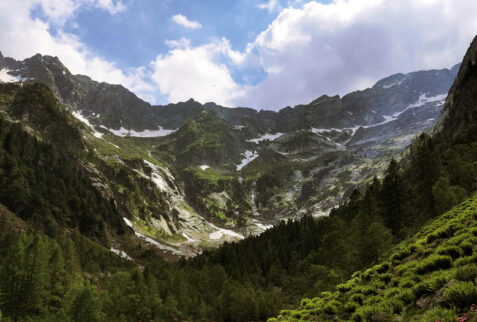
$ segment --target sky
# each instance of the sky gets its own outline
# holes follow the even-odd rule
[[[38,53],[57,56],[72,73],[89,75],[94,80],[122,85],[152,104],[165,104],[194,99],[202,103],[213,102],[230,107],[244,106],[253,108],[278,110],[286,106],[305,104],[322,95],[341,95],[372,86],[378,80],[395,73],[427,69],[449,68],[460,61],[477,31],[477,1],[471,0],[240,0],[0,0],[0,50],[4,55],[18,59],[24,59]]]

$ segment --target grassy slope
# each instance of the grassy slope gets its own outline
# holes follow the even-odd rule
[[[477,302],[477,194],[474,195],[422,228],[420,232],[396,246],[386,260],[365,271],[356,272],[350,280],[337,286],[335,293],[326,292],[313,299],[304,299],[299,309],[282,311],[280,316],[272,321],[326,320],[379,321],[405,320],[412,321],[456,321],[458,316],[470,311],[470,306]],[[469,320],[476,321],[477,317],[470,314]]]

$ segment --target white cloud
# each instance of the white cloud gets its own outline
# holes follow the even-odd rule
[[[219,51],[216,42],[192,48],[189,40],[167,41],[172,50],[166,55],[159,55],[154,64],[153,79],[161,91],[173,102],[193,97],[201,101],[213,101],[231,106],[245,106],[275,109],[308,102],[324,94],[343,94],[370,86],[379,79],[400,72],[408,72],[423,69],[450,67],[460,61],[477,30],[477,2],[473,0],[417,0],[336,0],[329,4],[310,1],[302,5],[300,1],[293,1],[289,8],[283,9],[274,21],[248,45],[244,52],[232,51],[227,41],[222,39]],[[251,66],[262,68],[267,74],[262,82],[254,86],[241,85],[232,78],[231,69],[243,70]],[[261,4],[263,9],[273,10],[279,3],[272,1]],[[217,59],[218,54],[228,58],[225,62]]]
[[[186,28],[193,29],[197,29],[202,27],[202,26],[199,22],[188,20],[188,18],[186,16],[179,14],[172,16],[171,19],[173,22]]]
[[[271,13],[282,9],[278,1],[279,0],[270,0],[267,2],[259,4],[256,6],[257,8],[266,10]]]
[[[234,106],[248,106],[277,109],[285,106],[308,102],[322,94],[342,94],[369,86],[380,78],[399,72],[407,72],[422,69],[450,67],[461,60],[470,42],[477,31],[477,2],[473,0],[336,0],[329,4],[311,1],[298,8],[285,8],[266,30],[261,33],[251,45],[254,50],[249,50],[247,56],[254,55],[268,75],[262,83],[248,89],[245,95],[234,101]]]
[[[242,58],[240,54],[231,50],[228,41],[224,39],[220,41],[217,40],[206,45],[190,48],[190,41],[184,40],[172,44],[176,46],[166,55],[159,55],[152,64],[153,72],[151,78],[157,85],[161,92],[165,94],[170,102],[184,101],[191,98],[203,103],[213,101],[219,104],[230,105],[234,99],[238,99],[243,94],[244,88],[236,83],[234,81],[228,68],[224,62],[219,62],[227,60],[237,62]]]
[[[120,12],[123,12],[126,8],[122,2],[117,0],[115,4],[113,0],[96,0],[95,2],[95,6],[99,8],[101,8],[107,11],[111,14],[116,14]]]
[[[156,89],[146,81],[146,73],[144,68],[132,69],[124,72],[117,68],[114,63],[95,55],[74,35],[60,31],[57,36],[52,36],[49,31],[49,24],[39,19],[33,19],[30,15],[31,10],[35,5],[40,5],[50,20],[60,19],[62,15],[66,17],[73,15],[76,6],[67,1],[61,0],[51,0],[31,1],[20,0],[16,1],[0,1],[0,39],[1,49],[4,55],[20,59],[27,58],[37,53],[48,55],[57,56],[72,73],[88,75],[94,80],[107,82],[115,84],[121,84],[130,89],[143,98],[151,100],[155,97],[152,94]]]

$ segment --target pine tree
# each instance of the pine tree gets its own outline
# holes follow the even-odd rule
[[[399,173],[399,166],[395,159],[392,159],[388,167],[383,181],[381,193],[382,197],[384,218],[386,226],[390,228],[395,236],[399,231],[402,224],[402,204],[404,201],[404,191],[401,177]]]

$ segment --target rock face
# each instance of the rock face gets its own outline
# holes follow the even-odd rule
[[[63,103],[61,113],[69,115],[68,122],[82,121],[84,126],[75,126],[70,139],[52,137],[48,140],[62,147],[74,141],[79,148],[96,154],[102,162],[93,168],[100,172],[93,175],[99,191],[115,200],[139,238],[177,255],[191,255],[202,249],[215,246],[226,240],[237,240],[246,235],[260,233],[281,220],[310,214],[316,217],[327,215],[330,209],[346,199],[359,184],[380,174],[392,157],[398,157],[419,133],[431,130],[438,119],[448,92],[458,72],[458,65],[450,69],[424,71],[393,75],[377,82],[372,88],[351,93],[343,97],[323,95],[310,103],[282,109],[278,112],[239,108],[227,108],[213,103],[201,104],[193,100],[164,106],[152,106],[121,86],[97,82],[85,76],[72,74],[56,57],[36,55],[21,62],[0,55],[0,82],[41,83],[48,86],[56,97]],[[44,136],[48,133],[48,115],[32,105],[30,111],[19,113],[18,117]],[[462,72],[452,91],[473,91],[465,81],[475,73],[475,55],[468,54],[466,73]],[[459,117],[475,120],[475,112],[459,112],[462,102],[454,102],[450,96],[440,122],[444,122],[448,113],[462,113]],[[41,116],[41,128],[35,121]],[[69,123],[59,124],[70,130]]]
[[[464,58],[462,65],[455,82],[450,90],[441,116],[434,131],[437,133],[441,133],[443,137],[451,137],[456,139],[460,136],[472,135],[472,130],[467,133],[462,133],[461,128],[468,124],[474,123],[477,118],[477,109],[475,108],[477,101],[477,37],[475,37],[468,50]],[[475,126],[471,128],[475,131]]]

